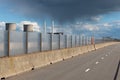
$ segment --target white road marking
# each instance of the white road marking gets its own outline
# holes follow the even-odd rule
[[[107,54],[104,56],[109,56]]]
[[[86,72],[90,71],[90,68],[89,68],[84,71]]]
[[[104,58],[105,57],[101,57],[102,61]]]
[[[94,64],[98,64],[99,62],[98,61]]]

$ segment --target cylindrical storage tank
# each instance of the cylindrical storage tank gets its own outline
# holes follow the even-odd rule
[[[6,30],[11,31],[15,31],[16,29],[16,24],[14,23],[6,23]]]
[[[29,24],[25,24],[24,27],[24,32],[33,32],[33,25]]]

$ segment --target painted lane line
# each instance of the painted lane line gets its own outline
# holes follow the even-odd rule
[[[86,72],[90,71],[90,68],[89,68],[84,71]]]
[[[109,56],[107,54],[104,56]]]
[[[102,61],[104,58],[105,57],[101,57]]]
[[[99,64],[98,60],[95,64]]]

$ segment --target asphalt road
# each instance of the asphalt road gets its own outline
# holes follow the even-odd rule
[[[90,52],[82,55],[80,55],[76,57],[71,58],[64,61],[59,62],[42,68],[33,70],[33,71],[23,73],[23,74],[18,75],[5,79],[8,80],[120,80],[120,69],[119,71],[120,64],[119,59],[120,61],[120,44],[117,44],[110,46],[99,49],[95,51]]]

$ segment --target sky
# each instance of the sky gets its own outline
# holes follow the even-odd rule
[[[100,37],[109,37],[120,38],[120,32],[119,34],[120,28],[120,0],[0,0],[0,30],[3,30],[5,26],[5,23],[16,23],[17,25],[17,30],[23,30],[23,24],[33,24],[34,26],[34,31],[39,31],[43,32],[44,22],[45,20],[47,24],[47,32],[50,32],[51,30],[51,23],[54,19],[55,25],[55,32],[63,32],[66,34],[70,34],[70,35],[74,34],[79,35],[77,34],[83,35],[90,36],[94,34],[95,36]]]

